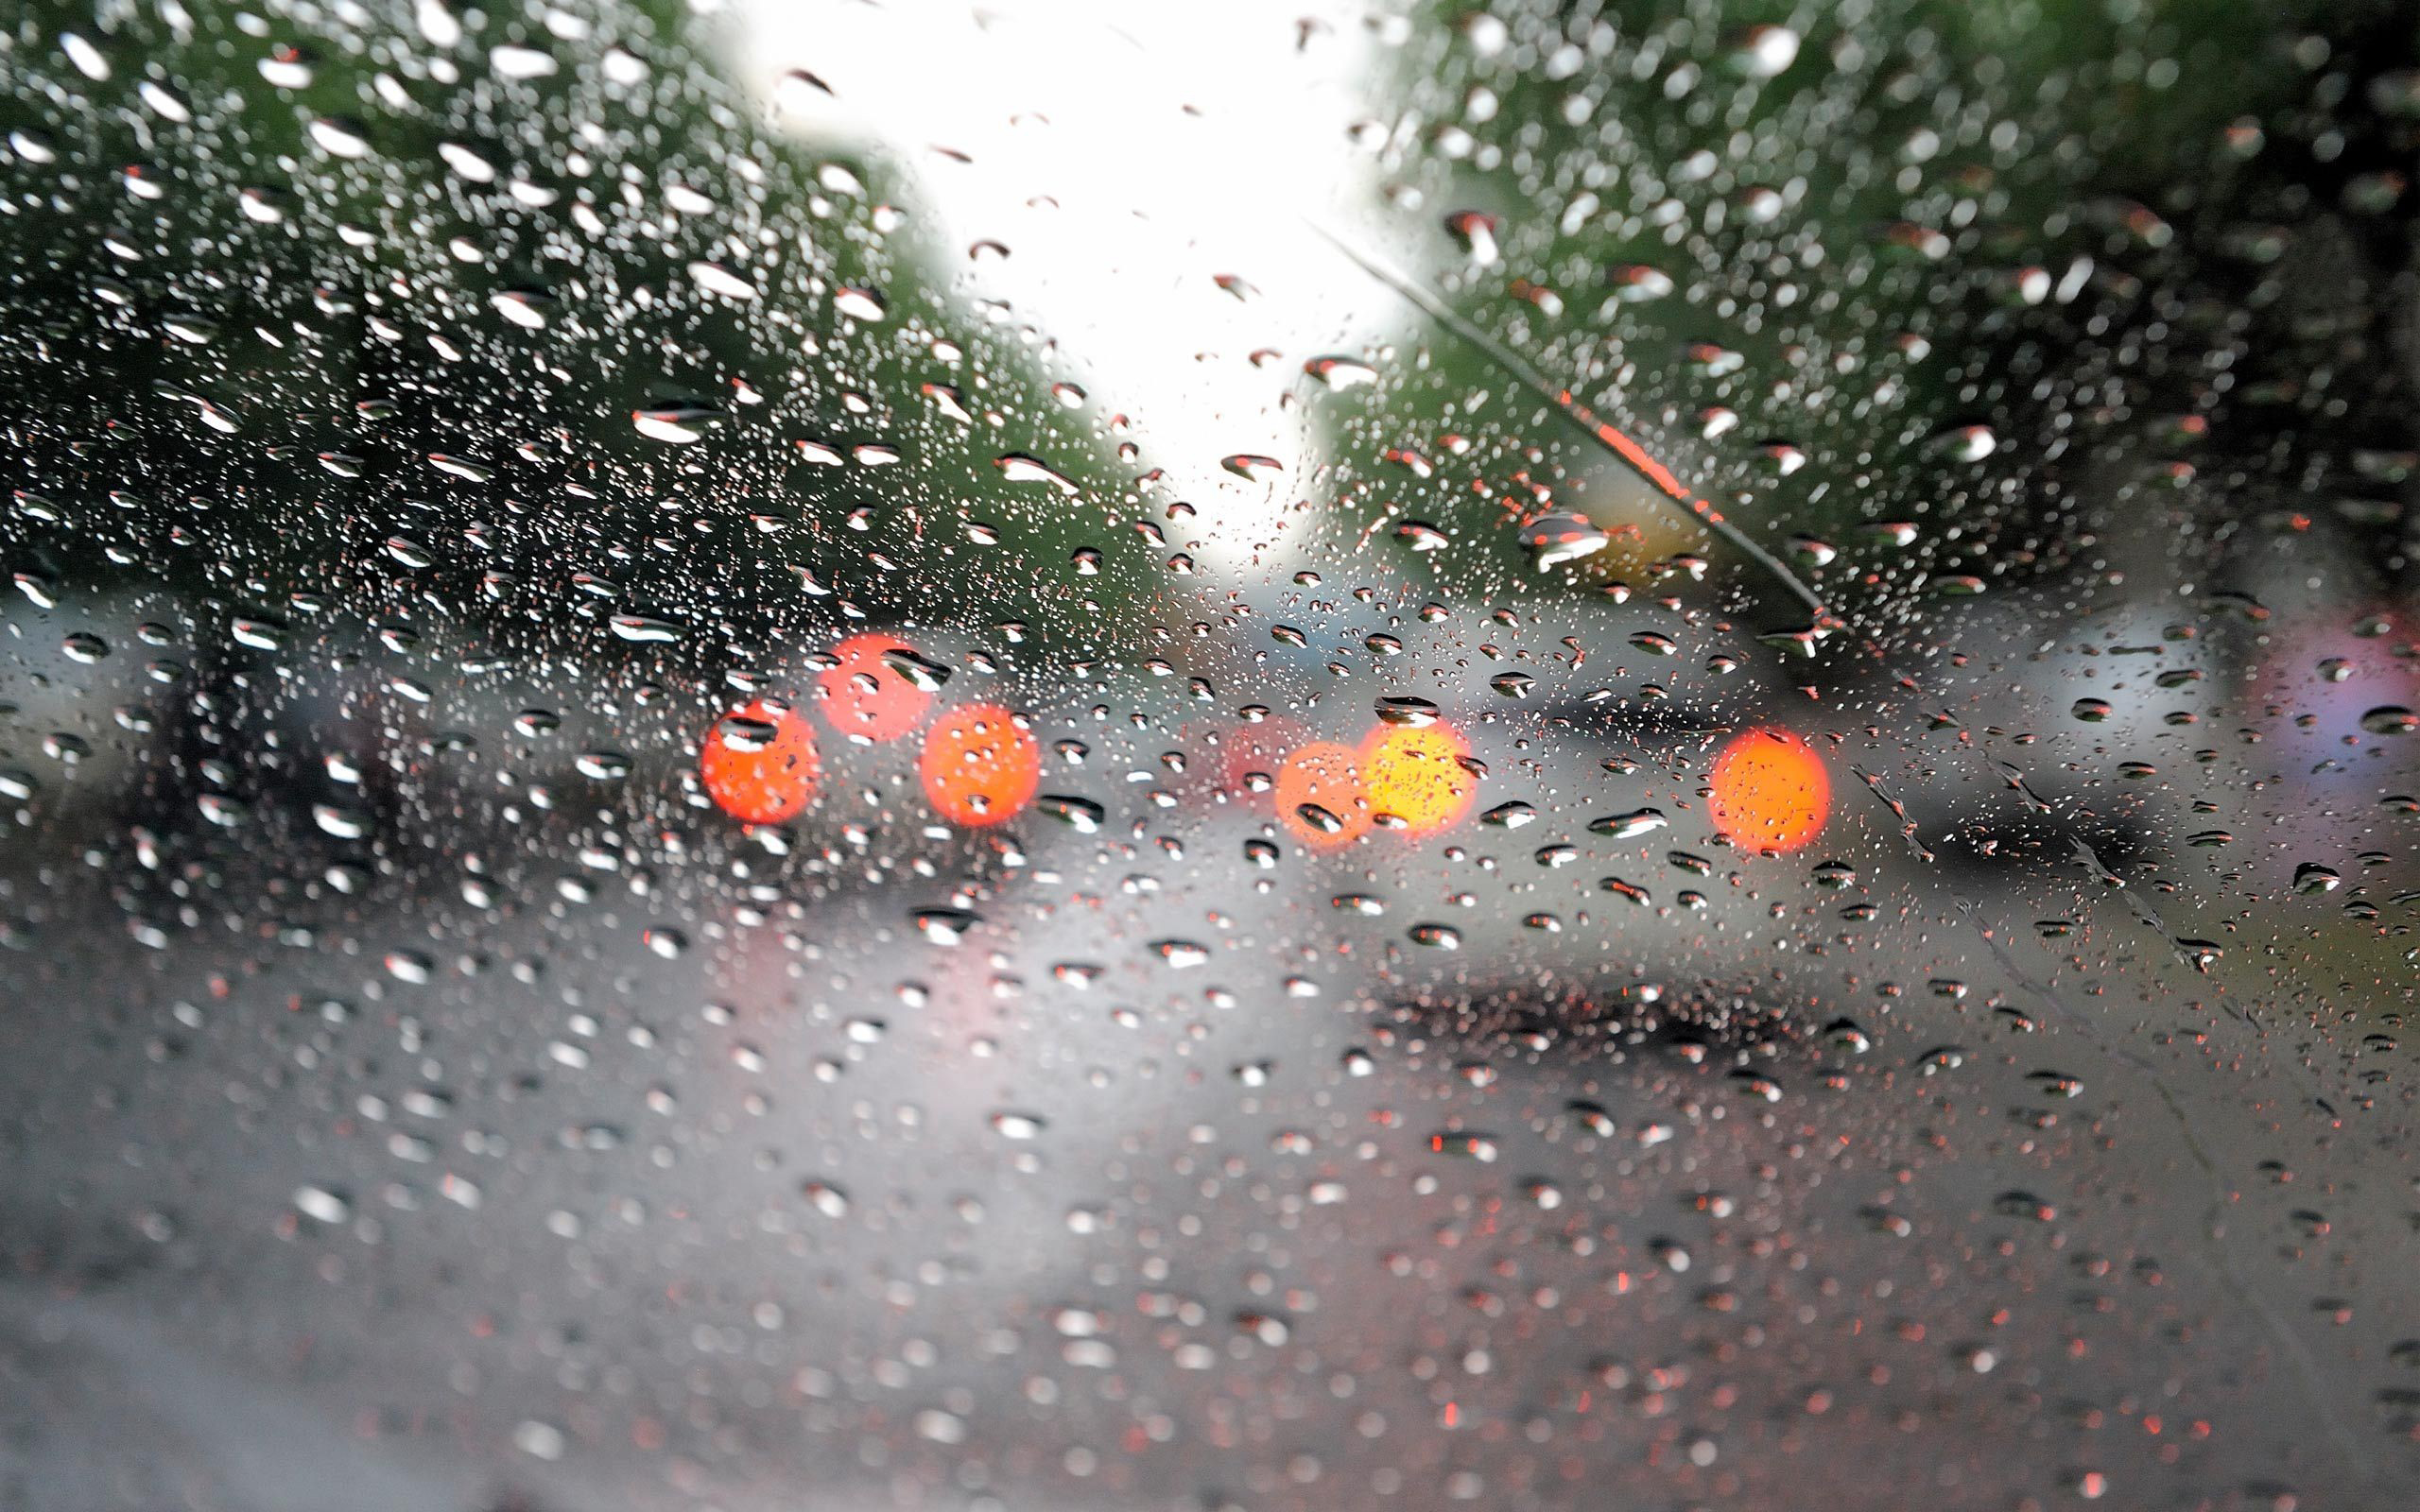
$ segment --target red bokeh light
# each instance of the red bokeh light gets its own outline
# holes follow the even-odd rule
[[[699,765],[706,794],[728,815],[750,824],[783,823],[804,810],[816,795],[821,774],[820,755],[811,728],[797,713],[758,699],[724,716],[705,737]]]
[[[925,717],[933,696],[883,663],[886,652],[912,650],[907,642],[887,634],[870,633],[849,637],[833,649],[838,663],[818,674],[822,713],[833,728],[844,736],[860,736],[874,742],[893,741],[908,733]]]

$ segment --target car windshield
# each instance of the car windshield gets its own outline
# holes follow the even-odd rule
[[[1046,0],[25,0],[0,29],[0,1506],[30,1512],[1548,1508],[2382,1509],[2420,1502],[2420,1085],[2403,1023],[2420,982],[2420,597],[2414,597],[2420,29],[2394,0],[1250,0],[1208,7]]]

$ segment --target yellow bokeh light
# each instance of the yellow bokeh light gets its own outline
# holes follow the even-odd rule
[[[1453,824],[1467,811],[1476,795],[1478,779],[1461,762],[1469,753],[1468,744],[1447,725],[1380,728],[1363,744],[1362,777],[1374,814],[1400,819],[1408,832],[1416,835],[1433,833]]]

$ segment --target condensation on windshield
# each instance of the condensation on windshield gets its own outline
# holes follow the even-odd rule
[[[2394,4],[2226,8],[2201,0],[1145,6],[31,0],[0,42],[0,1502],[30,1508],[831,1508],[1634,1506],[2377,1508],[2420,1496],[2420,1214],[2411,1058],[2420,686],[2411,517],[2420,36]]]

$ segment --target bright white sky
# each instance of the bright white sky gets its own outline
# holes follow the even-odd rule
[[[910,199],[957,256],[978,240],[1005,244],[1011,255],[963,264],[970,296],[1005,301],[1058,345],[1060,378],[1083,387],[1096,413],[1132,416],[1146,465],[1167,468],[1171,492],[1201,509],[1202,569],[1233,568],[1278,507],[1307,494],[1306,432],[1282,397],[1306,392],[1302,363],[1325,352],[1358,354],[1409,330],[1411,313],[1348,267],[1305,222],[1374,203],[1375,163],[1345,132],[1370,110],[1357,86],[1375,70],[1383,43],[1357,20],[1303,34],[1303,0],[1255,0],[1210,6],[1044,0],[993,7],[914,0],[886,8],[842,0],[708,0],[725,10],[732,73],[786,127],[805,135],[884,144],[914,172]],[[1248,483],[1221,471],[1219,460],[1236,453],[1277,456],[1287,474],[1271,483]],[[780,87],[786,74],[809,70],[833,93]],[[1239,301],[1217,281],[1231,274],[1257,291]],[[1255,368],[1250,354],[1272,348],[1277,356]]]

